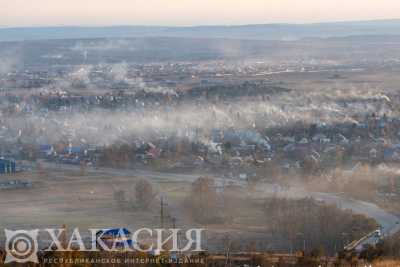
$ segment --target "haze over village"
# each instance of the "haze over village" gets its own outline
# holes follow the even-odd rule
[[[400,228],[400,92],[400,23],[391,12],[397,4],[393,1],[365,4],[367,18],[357,14],[357,4],[345,6],[348,15],[328,11],[329,6],[310,0],[291,15],[282,12],[288,1],[269,4],[255,0],[253,6],[241,2],[242,11],[227,2],[226,15],[205,14],[204,7],[215,8],[224,3],[205,1],[203,8],[191,0],[179,9],[173,4],[164,14],[156,10],[164,5],[155,0],[145,4],[120,0],[120,6],[101,3],[89,13],[96,14],[97,20],[78,13],[73,24],[70,13],[78,7],[77,1],[43,4],[42,13],[28,16],[23,22],[16,11],[22,4],[0,1],[0,69],[0,228],[18,230],[63,228],[64,234],[59,235],[64,245],[74,228],[79,228],[86,245],[91,244],[89,229],[103,229],[96,233],[95,247],[110,242],[119,249],[113,252],[60,251],[50,245],[52,240],[41,235],[37,243],[38,262],[30,266],[57,266],[61,263],[49,263],[48,258],[103,258],[120,260],[115,266],[154,266],[154,262],[124,263],[124,259],[138,257],[155,260],[170,259],[170,265],[205,266],[399,266]],[[202,251],[175,252],[168,250],[173,243],[165,242],[165,247],[150,249],[146,252],[123,250],[126,244],[149,248],[155,237],[136,239],[130,234],[140,228],[165,229],[166,235],[175,229],[202,229]],[[1,262],[18,253],[10,248],[10,239],[2,229],[0,233]],[[121,7],[130,12],[142,6],[142,15],[127,17]],[[178,234],[177,245],[186,244],[192,238]],[[100,266],[104,263],[74,263],[67,266]],[[315,10],[315,17],[305,15],[307,5]],[[271,15],[271,24],[261,20],[264,15]],[[377,5],[387,12],[373,13]],[[31,3],[19,10],[24,14]],[[153,17],[144,16],[154,10]]]

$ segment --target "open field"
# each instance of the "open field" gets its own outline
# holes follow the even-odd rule
[[[239,249],[245,249],[252,244],[257,244],[257,249],[278,250],[284,251],[287,241],[281,240],[276,236],[271,234],[271,230],[266,223],[267,215],[261,211],[266,197],[276,196],[277,193],[283,197],[296,198],[311,196],[331,204],[340,206],[344,209],[354,210],[355,213],[364,214],[375,219],[389,230],[397,223],[391,219],[390,215],[368,203],[355,202],[328,194],[307,192],[299,188],[292,188],[288,191],[272,184],[259,184],[257,188],[247,189],[247,185],[241,181],[224,178],[216,178],[217,184],[235,184],[243,188],[241,192],[242,196],[233,198],[235,213],[235,218],[231,221],[223,223],[207,224],[200,224],[195,222],[188,211],[185,204],[189,198],[192,184],[201,174],[178,174],[139,170],[100,168],[87,168],[83,170],[76,166],[41,162],[39,170],[28,173],[24,173],[2,178],[6,179],[28,179],[33,183],[33,187],[29,189],[2,191],[0,197],[0,208],[3,214],[0,227],[9,228],[11,224],[15,229],[58,228],[65,224],[69,228],[79,227],[84,234],[85,229],[96,228],[125,227],[132,229],[137,229],[145,227],[154,228],[160,227],[160,199],[162,195],[165,205],[165,227],[173,227],[172,217],[176,219],[176,227],[186,228],[201,227],[206,229],[207,242],[205,241],[207,248],[213,251],[222,251],[225,238],[233,240],[248,240]],[[135,197],[134,192],[135,183],[143,177],[152,183],[155,194],[153,201],[146,210],[139,210],[134,208]],[[121,207],[114,198],[114,192],[124,189],[128,202],[125,207]]]
[[[172,227],[171,215],[177,219],[177,227],[192,228],[197,225],[186,213],[184,203],[189,194],[191,183],[199,177],[195,175],[184,175],[175,177],[171,174],[160,174],[144,171],[126,170],[96,169],[88,170],[83,174],[79,168],[67,165],[57,165],[49,164],[47,169],[44,166],[42,170],[5,177],[2,179],[19,179],[24,180],[29,179],[33,184],[32,188],[5,191],[1,191],[0,200],[0,208],[3,212],[0,227],[17,229],[58,228],[65,224],[69,228],[79,227],[84,233],[85,229],[96,228],[126,227],[130,229],[137,229],[145,227],[154,228],[160,228],[160,196],[163,196],[167,206],[166,211],[165,227]],[[215,233],[223,237],[225,233],[230,233],[235,236],[250,235],[261,239],[266,229],[262,222],[263,214],[259,213],[257,209],[242,209],[242,216],[237,223],[230,225],[211,225],[206,227],[209,234]],[[157,193],[149,208],[144,211],[134,209],[134,184],[141,178],[145,178],[152,182],[154,189]],[[121,189],[125,191],[129,200],[128,207],[121,208],[113,197],[114,192]]]

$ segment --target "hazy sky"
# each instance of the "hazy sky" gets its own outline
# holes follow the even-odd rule
[[[400,0],[0,0],[0,26],[87,25],[119,25],[123,24],[148,25],[199,25],[222,24],[246,24],[284,22],[294,22],[298,23],[309,22],[400,18]]]

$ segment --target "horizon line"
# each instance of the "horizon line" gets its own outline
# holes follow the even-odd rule
[[[189,28],[212,27],[244,27],[249,26],[288,25],[296,25],[301,26],[325,24],[357,23],[380,22],[392,22],[399,21],[400,23],[400,18],[391,18],[389,19],[377,19],[355,20],[335,20],[331,21],[309,22],[271,22],[261,23],[239,24],[209,24],[181,25],[172,25],[150,24],[116,24],[94,25],[73,25],[69,24],[63,25],[45,25],[23,26],[4,26],[0,25],[0,29],[16,29],[39,28],[101,28],[124,27],[144,27],[175,28]]]

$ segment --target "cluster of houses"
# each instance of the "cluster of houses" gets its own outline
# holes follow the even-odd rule
[[[267,164],[275,161],[283,170],[294,168],[309,171],[316,171],[359,162],[366,162],[372,164],[400,162],[400,120],[383,116],[370,115],[358,123],[346,123],[334,125],[320,124],[306,125],[301,124],[288,128],[259,130],[255,129],[214,129],[206,133],[200,130],[196,138],[187,138],[174,136],[155,139],[151,141],[134,137],[131,144],[113,145],[112,154],[125,153],[127,157],[119,157],[123,160],[135,162],[149,162],[159,158],[163,159],[176,160],[174,166],[198,167],[217,166],[229,168],[244,168],[248,166]],[[110,148],[105,146],[75,145],[71,143],[63,144],[40,144],[39,149],[40,157],[64,163],[80,164],[84,161],[99,164],[105,153],[109,152]]]

